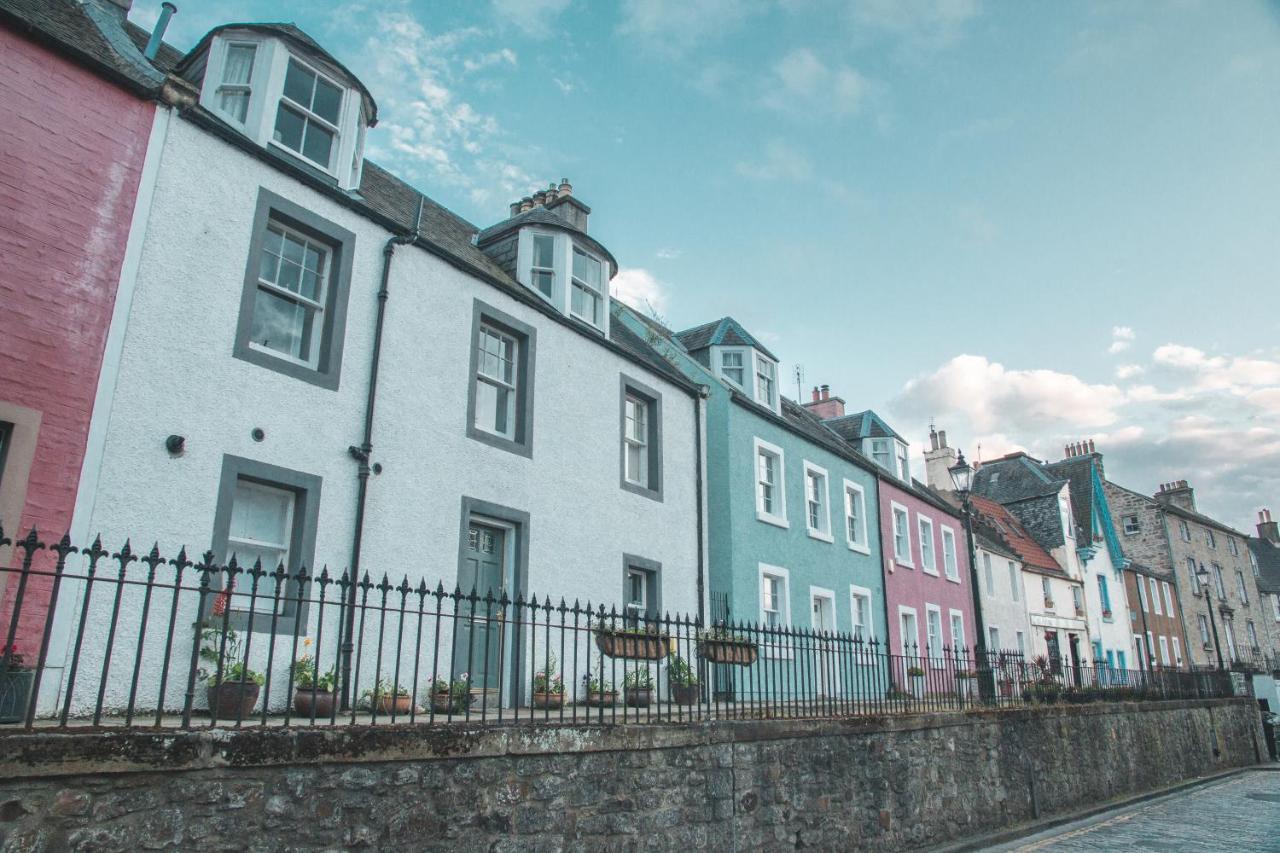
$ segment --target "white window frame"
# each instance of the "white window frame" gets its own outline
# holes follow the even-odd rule
[[[1258,640],[1256,625],[1252,620],[1246,620],[1246,634],[1250,644],[1251,651],[1260,648],[1260,644]]]
[[[1232,536],[1228,536],[1227,539],[1228,550],[1231,555],[1238,557],[1239,555],[1239,547],[1237,542]]]
[[[981,552],[983,567],[983,573],[985,578],[987,593],[990,597],[995,597],[995,589],[993,567],[991,554],[983,549]]]
[[[1249,603],[1248,591],[1244,573],[1240,570],[1236,568],[1235,572],[1237,584],[1237,591],[1243,605],[1247,606]]]
[[[1135,575],[1137,593],[1141,612],[1148,612],[1147,599],[1145,591],[1146,586],[1144,576],[1140,575]]]
[[[904,567],[914,569],[915,565],[912,558],[912,543],[910,517],[910,510],[904,505],[891,501],[891,535],[893,542],[892,557],[895,563]],[[898,541],[897,522],[899,511],[904,519],[903,532],[905,539],[905,554],[898,550]]]
[[[861,629],[861,638],[864,642],[868,642],[875,638],[874,625],[874,615],[872,591],[868,588],[856,585],[850,584],[851,625],[850,632],[855,638],[859,636],[859,629]],[[859,599],[865,606],[865,611],[860,614],[859,607]],[[860,619],[860,616],[865,616],[865,620]]]
[[[935,531],[933,520],[926,516],[917,513],[917,532],[921,558],[920,565],[922,572],[936,577],[939,576],[938,565],[938,542],[934,535]],[[929,547],[926,551],[925,532],[927,526],[928,532]]]
[[[852,550],[870,556],[866,509],[865,492],[861,485],[845,479],[843,485],[845,500],[845,530],[848,547]],[[855,531],[857,535],[856,540],[849,536],[850,523],[851,517],[856,518]]]
[[[816,634],[820,629],[813,619],[812,606],[813,600],[821,598],[827,601],[830,605],[831,610],[832,626],[830,630],[832,634],[838,633],[838,616],[836,602],[836,595],[834,590],[811,585],[809,589],[810,607],[810,627]]]
[[[274,102],[275,109],[271,111],[267,131],[269,144],[298,158],[327,174],[337,175],[346,149],[344,127],[346,120],[351,90],[316,65],[286,50],[286,55],[280,71],[280,84],[279,93]],[[274,140],[274,130],[278,113],[287,97],[284,93],[284,83],[290,61],[295,61],[304,69],[341,91],[337,125],[313,112],[309,106],[304,106],[289,98],[288,103],[292,109],[303,114],[305,121],[316,123],[333,134],[331,163],[326,165],[310,159],[300,150],[296,150]]]
[[[219,47],[220,53],[216,82],[213,92],[214,111],[228,121],[242,127],[248,126],[251,112],[254,105],[255,77],[260,79],[262,75],[260,68],[264,52],[262,43],[251,39],[227,39],[222,41]],[[254,53],[249,80],[241,85],[225,82],[227,61],[232,48],[251,48]],[[224,91],[232,91],[245,94],[248,99],[246,103],[246,113],[243,120],[233,114],[222,109],[221,96]]]
[[[1053,590],[1051,580],[1046,576],[1042,576],[1042,587],[1043,607],[1047,610],[1055,610],[1056,602],[1053,596]]]
[[[1171,638],[1172,649],[1175,663],[1177,667],[1182,668],[1184,664],[1184,660],[1180,640],[1176,635]]]
[[[926,641],[926,658],[936,666],[940,666],[943,656],[943,650],[945,646],[945,626],[942,616],[942,608],[936,604],[925,603],[926,623],[925,637]],[[937,619],[936,648],[931,631],[933,624],[932,619],[935,615]]]
[[[752,396],[755,401],[768,408],[776,413],[779,409],[778,363],[756,351],[752,350],[754,355]],[[761,399],[761,374],[772,374],[767,377],[771,383],[771,393],[767,399]],[[762,371],[762,365],[767,365],[768,370]]]
[[[900,637],[901,655],[905,658],[913,654],[908,648],[915,647],[914,657],[918,660],[920,641],[918,612],[916,608],[904,605],[898,605],[898,624]],[[909,639],[903,630],[903,616],[910,614],[914,628],[914,635]]]
[[[1192,535],[1188,524],[1185,520],[1179,519],[1179,528],[1180,536],[1184,542],[1192,542]]]
[[[1216,537],[1212,529],[1208,528],[1205,528],[1205,540],[1210,549],[1217,550]]]
[[[648,588],[649,578],[651,573],[643,569],[627,565],[626,571],[628,594],[630,596],[631,581],[637,577],[640,582],[640,594],[638,602],[628,601],[624,603],[624,610],[633,618],[643,619],[648,617]]]
[[[790,600],[791,588],[789,571],[784,568],[760,562],[758,566],[758,590],[757,594],[760,623],[763,627],[768,625],[764,600],[765,580],[766,576],[781,581],[782,592],[778,623],[769,630],[780,631],[791,627],[791,604]],[[780,640],[776,642],[766,640],[763,644],[766,656],[777,658],[790,658],[794,655],[789,645]]]
[[[624,428],[623,433],[624,455],[623,471],[626,482],[644,488],[650,488],[649,469],[649,444],[648,437],[652,413],[649,400],[629,391],[624,394],[624,414],[628,407],[633,407],[637,414],[636,419],[629,419],[624,415]],[[636,473],[628,471],[631,457],[630,451],[633,447],[639,450],[639,469]],[[639,423],[639,437],[628,434],[626,426],[634,420]]]
[[[1025,646],[1025,635],[1023,631],[1019,630],[1015,632],[1016,648],[1019,653],[1025,656],[1026,651]]]
[[[1137,535],[1141,531],[1140,518],[1136,515],[1124,516],[1123,523],[1123,533],[1127,536]],[[1132,526],[1129,524],[1132,520]]]
[[[1000,639],[999,628],[994,625],[988,625],[987,650],[992,651],[998,650],[1000,646]]]
[[[1197,564],[1194,557],[1190,556],[1186,558],[1191,587],[1193,595],[1201,596],[1202,587],[1197,572]]]
[[[1161,586],[1165,607],[1166,615],[1172,618],[1175,614],[1173,603],[1171,587],[1167,582],[1161,580]]]
[[[1173,664],[1169,649],[1168,638],[1164,635],[1160,635],[1158,641],[1160,652],[1161,664],[1165,667],[1169,667]]]
[[[1211,567],[1216,591],[1220,601],[1226,601],[1227,597],[1227,593],[1222,568],[1218,563],[1211,563]]]
[[[311,339],[308,343],[309,357],[305,359],[259,344],[250,336],[248,343],[249,348],[275,358],[315,370],[319,369],[321,351],[326,346],[325,333],[326,316],[334,273],[332,266],[337,256],[332,245],[286,224],[275,216],[270,216],[266,224],[266,232],[274,230],[282,235],[282,253],[284,240],[288,239],[319,251],[321,255],[320,272],[318,276],[319,291],[316,297],[308,297],[262,278],[260,273],[262,257],[265,252],[265,234],[254,264],[258,271],[255,275],[257,290],[264,290],[278,298],[304,307],[312,312],[311,327]],[[281,255],[276,268],[278,281],[281,266],[286,262]],[[251,311],[257,312],[256,300]]]
[[[887,438],[874,438],[869,439],[871,446],[871,451],[868,455],[872,461],[884,470],[893,473],[894,454],[893,441]],[[883,455],[886,459],[886,464],[881,464],[876,457]],[[883,447],[883,452],[877,449]]]
[[[1162,606],[1158,581],[1154,577],[1149,577],[1148,580],[1150,594],[1149,598],[1152,603],[1153,608],[1152,612],[1157,616],[1164,615]]]
[[[753,350],[748,347],[715,347],[715,365],[716,375],[733,387],[746,392],[746,375],[754,368]],[[737,355],[741,360],[741,365],[737,369],[741,370],[742,376],[742,381],[738,381],[730,377],[725,371],[724,359],[725,355]]]
[[[1018,568],[1016,561],[1007,560],[1012,600],[1018,603],[1021,599],[1022,575]]]
[[[941,523],[941,550],[943,566],[943,573],[946,580],[956,583],[961,583],[961,577],[958,564],[959,560],[958,543],[958,538],[954,529],[947,525]],[[950,546],[951,560],[947,560],[947,544],[950,540]]]
[[[493,377],[483,371],[479,354],[480,340],[472,340],[472,345],[477,351],[476,371],[473,380],[476,384],[484,383],[509,392],[510,398],[507,432],[501,432],[487,424],[473,423],[474,428],[485,433],[514,441],[516,436],[519,405],[519,371],[522,340],[481,318],[477,333],[481,335],[487,334],[509,342],[512,346],[512,381],[508,383],[499,377]],[[476,414],[478,418],[480,407],[478,402],[479,394],[477,390]]]
[[[910,474],[910,466],[909,451],[907,445],[900,441],[894,440],[894,473],[904,482],[909,483],[911,479]]]
[[[1212,635],[1210,632],[1210,625],[1208,618],[1205,614],[1197,614],[1198,618],[1197,622],[1202,642],[1204,648],[1208,649],[1212,647]]]
[[[527,262],[521,271],[527,275],[527,281],[522,282],[534,293],[553,304],[558,305],[563,287],[561,265],[557,260],[562,253],[560,243],[563,237],[552,232],[536,229],[527,229],[527,240],[528,250],[523,259]],[[535,266],[536,254],[535,243],[539,239],[550,239],[552,244],[552,267]],[[543,293],[535,283],[535,272],[550,272],[552,285],[550,294]],[[518,241],[517,252],[521,248]]]
[[[610,313],[608,263],[593,253],[569,241],[570,247],[568,256],[567,279],[569,283],[566,301],[567,314],[595,329],[604,330],[607,325],[607,319]],[[573,273],[573,259],[576,252],[596,262],[599,266],[601,277],[599,289],[594,288]],[[595,294],[599,301],[600,317],[597,321],[575,311],[573,307],[573,294],[574,288]]]
[[[283,562],[288,572],[293,544],[294,516],[297,508],[297,494],[290,489],[240,477],[235,482],[227,529],[226,560],[236,553],[238,546],[255,551],[260,550],[280,551],[282,557],[276,563]],[[280,543],[246,538],[238,538],[232,535],[232,527],[235,511],[235,496],[242,490],[275,496],[281,494],[288,496],[283,522],[284,542]],[[276,600],[275,596],[262,593],[253,600],[253,611],[259,613],[271,613]],[[246,570],[252,569],[254,563],[238,560],[240,567]],[[261,567],[268,573],[275,572],[277,564]],[[278,604],[284,605],[283,595],[287,594],[283,590]],[[248,612],[249,608],[247,599],[242,609]],[[251,579],[246,575],[245,580],[251,583]]]
[[[785,455],[782,448],[756,436],[753,444],[752,475],[755,486],[756,515],[758,520],[783,528],[790,528],[787,517],[786,496]],[[775,511],[771,512],[765,509],[759,461],[762,453],[773,456],[775,463],[773,490]]]
[[[806,531],[809,537],[829,543],[834,543],[834,537],[831,532],[830,507],[830,480],[827,470],[807,460],[803,460],[804,479],[805,517]],[[817,520],[820,526],[813,526],[810,519],[813,500],[810,491],[810,482],[816,479],[819,502],[816,510]]]
[[[953,608],[948,608],[948,627],[951,640],[950,647],[953,658],[958,657],[962,654],[967,654],[968,647],[965,632],[964,616],[963,611]],[[956,629],[959,624],[959,635],[957,638]]]

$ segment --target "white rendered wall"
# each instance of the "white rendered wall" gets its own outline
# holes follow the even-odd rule
[[[1009,558],[999,554],[988,552],[980,547],[976,549],[978,574],[980,582],[983,619],[986,628],[995,627],[999,630],[1000,650],[1016,650],[1016,638],[1018,630],[1023,633],[1026,652],[1031,655],[1032,643],[1032,633],[1027,610],[1028,580],[1024,579],[1020,562],[1014,561],[1015,570],[1014,575],[1018,584],[1018,599],[1014,601],[1010,581]],[[987,583],[985,561],[989,557],[991,561],[994,591]],[[1031,594],[1040,595],[1038,576],[1032,575],[1030,583],[1034,584]],[[982,640],[983,644],[988,644],[989,632]]]
[[[113,550],[127,538],[144,551],[155,541],[167,557],[185,545],[193,559],[209,546],[224,453],[249,458],[323,478],[314,562],[336,574],[349,564],[358,468],[346,448],[361,441],[382,251],[390,233],[189,123],[175,120],[166,139],[111,411],[107,417],[101,479],[86,529]],[[694,399],[678,387],[416,247],[400,247],[395,254],[384,337],[372,458],[384,471],[370,479],[362,565],[373,577],[452,586],[456,580],[463,495],[521,510],[530,515],[528,590],[542,597],[618,605],[622,594],[624,552],[661,562],[662,608],[696,615],[697,529]],[[269,190],[356,234],[340,388],[326,390],[231,356],[259,187]],[[538,329],[532,459],[491,447],[466,437],[466,417],[473,302],[477,298]],[[660,503],[619,487],[619,375],[625,373],[663,394],[663,499]],[[75,707],[93,699],[114,588],[96,593],[77,680]],[[113,673],[132,666],[142,595],[132,588],[123,597]],[[146,642],[139,694],[154,706],[163,643],[152,633]],[[190,654],[194,600],[187,596],[180,609],[173,658],[184,662]],[[123,705],[130,684],[109,677],[107,706]],[[186,436],[185,455],[171,459],[162,445],[170,433]],[[169,683],[165,704],[179,705],[186,685]],[[61,607],[80,600],[82,584],[67,584]],[[335,637],[337,608],[327,609],[325,645]],[[150,606],[166,618],[170,599],[160,593]],[[277,662],[292,653],[284,637],[276,647]],[[266,644],[256,635],[257,661],[265,662]],[[261,444],[250,438],[255,427],[267,433]],[[285,687],[277,682],[270,693],[280,702]],[[170,580],[173,570],[162,566],[158,576]],[[135,563],[129,577],[146,577]]]

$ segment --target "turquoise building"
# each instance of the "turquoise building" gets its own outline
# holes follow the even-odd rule
[[[756,623],[772,631],[817,629],[838,635],[833,644],[817,651],[762,644],[760,672],[734,672],[741,688],[768,676],[770,659],[803,657],[801,684],[788,686],[788,692],[828,696],[883,692],[851,664],[861,647],[852,637],[883,647],[886,635],[876,468],[820,422],[827,408],[841,402],[815,393],[815,400],[803,407],[780,395],[777,357],[730,317],[677,333],[617,303],[614,317],[644,337],[653,348],[695,382],[709,388],[706,419],[707,513],[711,622]],[[778,667],[794,677],[796,666]]]

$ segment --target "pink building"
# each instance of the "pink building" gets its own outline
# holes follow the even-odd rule
[[[5,536],[16,540],[34,526],[49,545],[70,531],[90,437],[90,420],[95,404],[155,112],[154,97],[163,78],[145,60],[126,30],[124,0],[0,0],[0,152],[0,258],[0,513]],[[33,576],[27,585],[15,644],[30,658],[37,654],[51,590],[49,577]],[[0,644],[7,642],[18,583],[13,572],[0,572]],[[22,549],[0,546],[0,567],[21,565]],[[48,569],[53,556],[42,550],[35,565]]]

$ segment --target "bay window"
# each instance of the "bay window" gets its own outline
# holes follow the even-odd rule
[[[532,239],[532,262],[530,270],[530,279],[534,289],[549,299],[554,299],[555,285],[555,239],[552,235],[542,234],[533,234]]]
[[[602,324],[603,286],[602,262],[575,246],[573,250],[572,267],[570,314],[599,328]]]
[[[338,138],[343,96],[342,88],[292,56],[288,62],[282,95],[279,102],[273,134],[273,141],[291,150],[317,165],[327,172],[331,167],[335,142]]]
[[[243,125],[247,121],[248,109],[252,92],[251,84],[257,49],[257,44],[241,44],[228,44],[220,82],[216,91],[216,105],[217,111]]]
[[[763,356],[757,353],[755,357],[756,367],[756,401],[776,411],[778,406],[776,382],[776,364]]]

